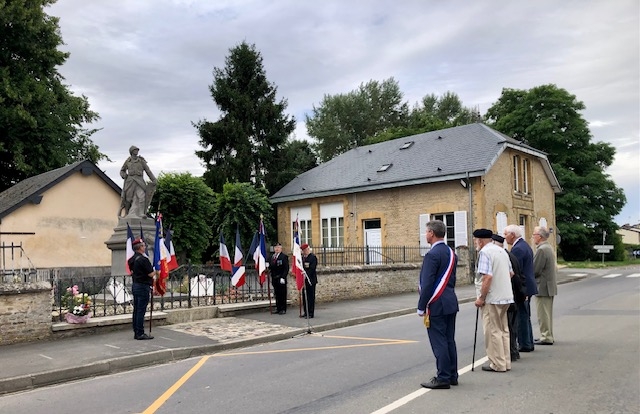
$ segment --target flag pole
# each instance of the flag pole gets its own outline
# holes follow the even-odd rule
[[[270,314],[273,314],[272,306],[271,291],[271,279],[270,270],[269,273],[269,280],[267,281],[269,304],[269,308]]]
[[[152,330],[152,325],[153,307],[153,295],[154,297],[153,291],[153,287],[152,287],[150,304],[151,304],[150,312],[149,327],[149,334],[151,334]]]

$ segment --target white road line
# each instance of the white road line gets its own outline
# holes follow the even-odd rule
[[[638,278],[640,277],[640,273],[633,273],[626,276],[629,278]]]
[[[42,354],[39,354],[39,356],[40,356],[47,359],[52,360],[53,360],[53,358]]]
[[[158,338],[159,338],[170,341],[176,341],[176,339],[168,338],[169,337],[158,336]]]
[[[104,344],[105,346],[110,347],[116,349],[120,349],[122,348],[114,345],[106,344]]]
[[[611,274],[603,276],[603,278],[615,278],[621,276],[621,274]]]
[[[390,404],[375,411],[370,414],[385,414],[397,409],[415,399],[425,394],[432,390],[424,388],[421,388],[395,401]],[[482,364],[488,361],[488,357],[485,356],[474,363],[473,366],[480,368]],[[471,371],[472,365],[470,364],[459,370],[458,369],[458,374],[461,375],[470,371]]]
[[[574,273],[567,275],[573,277],[579,277],[586,276],[589,274],[585,273]]]

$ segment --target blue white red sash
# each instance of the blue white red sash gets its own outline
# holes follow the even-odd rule
[[[455,255],[452,249],[447,246],[450,251],[450,257],[448,266],[445,270],[438,283],[434,290],[432,297],[429,300],[426,306],[427,310],[427,314],[431,314],[430,313],[429,305],[440,297],[444,291],[449,281],[455,265]]]

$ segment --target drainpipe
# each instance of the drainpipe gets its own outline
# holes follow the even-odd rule
[[[466,177],[468,193],[469,205],[468,235],[469,249],[469,265],[470,273],[469,271],[470,282],[474,283],[475,261],[475,245],[474,247],[472,232],[473,234],[473,199],[472,184],[470,180],[469,172],[467,172]]]

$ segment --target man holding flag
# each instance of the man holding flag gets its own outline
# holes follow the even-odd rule
[[[269,266],[271,277],[271,281],[274,288],[274,294],[276,302],[276,312],[280,315],[286,314],[287,304],[287,277],[289,270],[288,256],[282,252],[282,246],[280,243],[276,243],[274,247],[274,253],[270,259]]]
[[[133,303],[133,313],[132,322],[134,333],[134,339],[139,340],[148,340],[153,339],[153,336],[147,335],[144,331],[144,321],[146,310],[150,297],[156,274],[154,268],[144,253],[146,247],[144,241],[139,238],[133,241],[132,246],[134,254],[128,261],[128,265],[131,270],[133,280],[132,291],[134,300]]]
[[[302,259],[305,276],[305,284],[303,298],[303,306],[306,312],[300,317],[305,318],[314,318],[315,302],[315,293],[317,281],[317,275],[316,271],[317,265],[317,258],[311,251],[311,249],[307,243],[305,243],[300,247],[301,249],[303,258]]]

